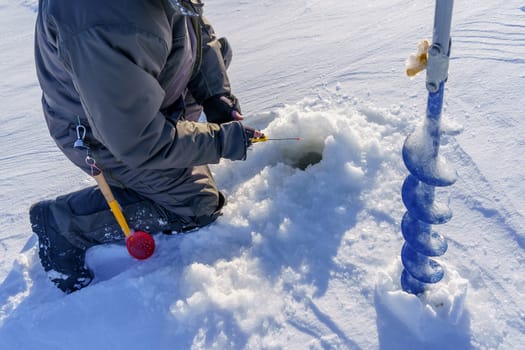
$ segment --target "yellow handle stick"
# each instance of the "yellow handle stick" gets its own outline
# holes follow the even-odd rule
[[[253,143],[255,143],[266,142],[268,139],[266,135],[262,135],[264,136],[252,138],[251,141]]]
[[[126,220],[119,204],[115,198],[103,174],[101,173],[94,176],[97,183],[116,220],[124,233],[126,237],[129,237],[132,233]]]

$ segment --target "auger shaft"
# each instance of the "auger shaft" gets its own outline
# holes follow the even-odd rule
[[[427,102],[426,117],[424,123],[408,136],[403,147],[403,159],[410,174],[403,183],[402,194],[403,201],[407,210],[402,221],[401,228],[405,241],[401,253],[402,262],[404,267],[401,278],[401,284],[404,291],[414,294],[419,294],[425,291],[428,284],[440,282],[444,275],[444,270],[438,262],[429,257],[442,256],[447,250],[447,240],[432,229],[432,225],[447,223],[453,215],[446,205],[435,202],[435,186],[450,186],[456,181],[456,174],[439,155],[441,130],[440,126],[444,95],[444,87],[447,79],[450,51],[450,33],[453,4],[453,0],[436,0],[433,41],[428,50],[426,87],[429,93]]]

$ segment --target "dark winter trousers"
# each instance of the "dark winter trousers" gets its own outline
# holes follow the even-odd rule
[[[185,231],[206,225],[212,222],[219,216],[221,208],[224,204],[224,198],[217,189],[214,181],[207,167],[202,166],[186,169],[180,169],[178,181],[173,181],[173,188],[159,187],[159,192],[152,189],[148,192],[140,194],[133,189],[116,186],[111,186],[114,196],[122,208],[130,228],[152,233],[163,232],[168,233]],[[55,222],[60,235],[76,247],[85,250],[95,245],[121,241],[125,238],[123,233],[110,210],[100,190],[96,187],[90,187],[82,190],[58,197],[55,201],[48,202],[49,214],[53,218],[49,218],[48,222]]]

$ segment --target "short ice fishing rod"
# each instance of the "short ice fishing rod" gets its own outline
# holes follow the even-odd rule
[[[300,141],[301,139],[300,137],[282,138],[269,138],[265,135],[262,136],[253,138],[251,140],[252,143],[258,143],[270,141]]]

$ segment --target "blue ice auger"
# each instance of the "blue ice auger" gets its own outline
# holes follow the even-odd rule
[[[439,154],[441,130],[440,123],[443,101],[445,83],[447,79],[450,51],[450,32],[453,4],[453,0],[436,0],[433,37],[433,41],[425,54],[425,59],[427,72],[426,87],[429,91],[425,122],[406,138],[402,152],[404,162],[410,173],[402,185],[402,198],[407,211],[402,219],[401,228],[405,241],[401,253],[402,262],[404,267],[401,278],[401,284],[404,291],[414,294],[419,294],[424,292],[428,284],[437,283],[444,277],[443,267],[437,262],[429,257],[442,256],[447,249],[447,243],[444,237],[432,229],[432,225],[447,223],[452,218],[452,213],[448,205],[435,202],[435,187],[451,186],[456,180],[456,173]]]

